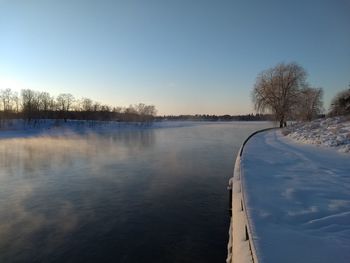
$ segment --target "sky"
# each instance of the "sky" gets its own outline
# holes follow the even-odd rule
[[[40,91],[47,91],[56,96],[61,93],[71,93],[77,98],[88,97],[99,102],[116,106],[125,106],[142,102],[155,105],[159,114],[243,114],[252,113],[254,109],[251,98],[251,93],[258,73],[281,62],[298,62],[307,72],[310,85],[324,88],[325,109],[329,107],[330,100],[336,93],[349,87],[350,75],[350,0],[296,0],[290,1],[226,0],[138,0],[113,1],[69,0],[52,1],[48,0],[0,0],[0,89],[10,88],[15,91],[28,88]]]

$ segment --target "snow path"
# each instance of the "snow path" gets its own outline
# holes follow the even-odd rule
[[[246,145],[242,156],[241,167],[242,182],[245,195],[248,216],[259,261],[271,263],[278,262],[345,262],[350,262],[350,156],[332,149],[297,143],[281,134],[279,130],[276,130],[257,134],[250,139]]]

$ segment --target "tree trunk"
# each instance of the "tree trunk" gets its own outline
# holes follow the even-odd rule
[[[282,118],[280,121],[280,126],[278,127],[283,128],[284,123],[284,119]]]

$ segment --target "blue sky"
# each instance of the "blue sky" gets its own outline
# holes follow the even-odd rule
[[[89,97],[103,103],[121,106],[142,102],[156,105],[160,114],[240,114],[254,112],[250,95],[258,73],[278,63],[295,61],[304,67],[309,75],[308,79],[311,85],[324,88],[326,109],[331,97],[349,86],[350,80],[350,2],[346,0],[263,1],[255,0],[236,1],[164,0],[87,1],[70,0],[52,1],[48,0],[34,1],[0,0],[0,89],[9,87],[19,91],[23,88],[47,91],[54,95],[68,92],[77,97]]]

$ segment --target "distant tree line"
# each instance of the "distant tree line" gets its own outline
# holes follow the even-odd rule
[[[261,114],[257,113],[257,114],[235,115],[207,115],[203,114],[189,115],[169,115],[159,116],[155,119],[160,120],[165,120],[184,121],[182,120],[189,121],[269,121],[273,120],[273,115],[269,114]]]
[[[55,97],[46,92],[40,92],[29,89],[23,89],[20,94],[10,89],[0,89],[0,119],[10,119],[21,118],[30,121],[34,119],[62,119],[66,121],[67,119],[80,120],[94,120],[135,121],[146,122],[154,120],[157,111],[154,105],[148,105],[141,103],[127,107],[112,107],[108,105],[99,103],[88,98],[76,99],[71,93],[63,93]]]

